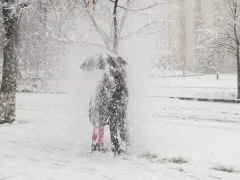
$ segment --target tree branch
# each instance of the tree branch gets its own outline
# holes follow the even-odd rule
[[[158,21],[154,21],[156,22],[148,23],[140,28],[136,31],[129,34],[120,38],[121,39],[128,38],[134,35],[139,33],[145,29],[146,28],[154,24],[158,23]]]
[[[156,3],[154,4],[144,8],[136,9],[130,9],[130,8],[119,5],[116,7],[129,11],[143,11],[154,7],[160,4],[161,3],[165,2],[164,1],[160,1],[162,2]],[[115,1],[113,0],[108,0],[111,2],[115,3]]]
[[[97,23],[94,17],[95,16],[92,16],[88,8],[87,10],[85,7],[85,0],[80,1],[82,2],[81,4],[83,8],[85,8],[86,11],[89,18],[92,22],[93,25],[97,31],[98,31],[102,38],[104,42],[108,49],[109,47],[109,38],[107,34],[103,31]]]

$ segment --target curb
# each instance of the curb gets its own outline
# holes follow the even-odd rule
[[[236,104],[240,103],[240,99],[213,99],[203,98],[199,98],[183,97],[175,97],[159,96],[148,96],[151,97],[158,97],[165,98],[176,99],[188,101],[198,101],[209,102],[228,103],[232,103]]]
[[[214,99],[202,98],[198,98],[182,97],[170,97],[168,98],[174,99],[185,100],[192,101],[196,101],[211,102],[215,102],[230,103],[240,103],[240,99],[234,99],[236,100],[232,99]]]
[[[17,91],[17,93],[26,94],[69,94],[66,92],[55,92],[41,91]]]
[[[237,90],[237,88],[225,87],[204,87],[190,86],[152,86],[154,85],[148,87],[153,88],[172,88],[187,89],[216,89],[223,90],[221,89],[226,90]]]
[[[197,74],[195,75],[152,75],[154,76],[149,75],[149,77],[153,77],[166,78],[172,78],[177,77],[175,78],[180,77],[194,77],[205,76],[200,74],[199,75]]]

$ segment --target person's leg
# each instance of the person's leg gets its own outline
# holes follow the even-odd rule
[[[97,149],[97,139],[99,131],[99,128],[95,126],[93,126],[92,141],[92,151],[96,151]]]
[[[102,127],[99,127],[98,138],[98,144],[99,148],[98,146],[99,149],[97,150],[102,151],[104,147],[103,139],[104,137],[104,126],[100,126]]]
[[[127,134],[125,124],[123,120],[121,120],[120,122],[119,120],[118,127],[120,136],[122,141],[125,141],[126,139],[126,132]]]
[[[123,143],[123,147],[122,147],[123,149],[121,150],[127,151],[130,145],[129,134],[128,123],[126,123],[126,122],[123,118],[120,122],[119,120],[119,124],[118,126],[120,137]]]
[[[109,124],[110,132],[111,142],[114,147],[113,151],[116,153],[119,149],[118,133],[117,132],[117,121],[113,119],[110,119]]]

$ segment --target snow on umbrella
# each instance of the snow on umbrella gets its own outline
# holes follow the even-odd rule
[[[104,53],[98,54],[85,60],[81,67],[80,68],[84,70],[90,71],[98,69],[100,70],[104,70],[105,68],[106,63],[110,63],[109,59],[110,60],[113,60],[118,67],[120,67],[127,64],[121,57],[115,54],[111,53],[107,52],[109,53]]]

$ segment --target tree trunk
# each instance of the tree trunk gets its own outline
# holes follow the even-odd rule
[[[237,8],[238,10],[237,1],[235,5],[233,1],[234,12],[234,16],[233,21],[234,19],[234,24],[233,29],[234,27],[234,33],[236,45],[236,51],[237,67],[237,84],[238,92],[237,99],[240,99],[240,41],[237,28],[237,24],[236,24],[238,16],[237,18],[237,13],[238,15]]]
[[[114,31],[113,48],[113,52],[116,53],[117,53],[118,47],[118,30],[117,25],[118,27],[117,18],[117,14],[118,0],[115,0],[113,14],[113,21]]]
[[[240,99],[240,55],[238,52],[237,61],[237,84],[238,92],[237,99]]]
[[[17,35],[17,30],[18,18],[16,12],[17,11],[13,8],[14,6],[14,0],[3,0],[3,16],[4,22],[3,22],[5,33],[4,39],[3,56],[3,60],[2,81],[0,93],[0,123],[11,123],[16,120],[15,119],[16,114],[15,111],[16,90],[17,68],[17,57],[16,53]]]

